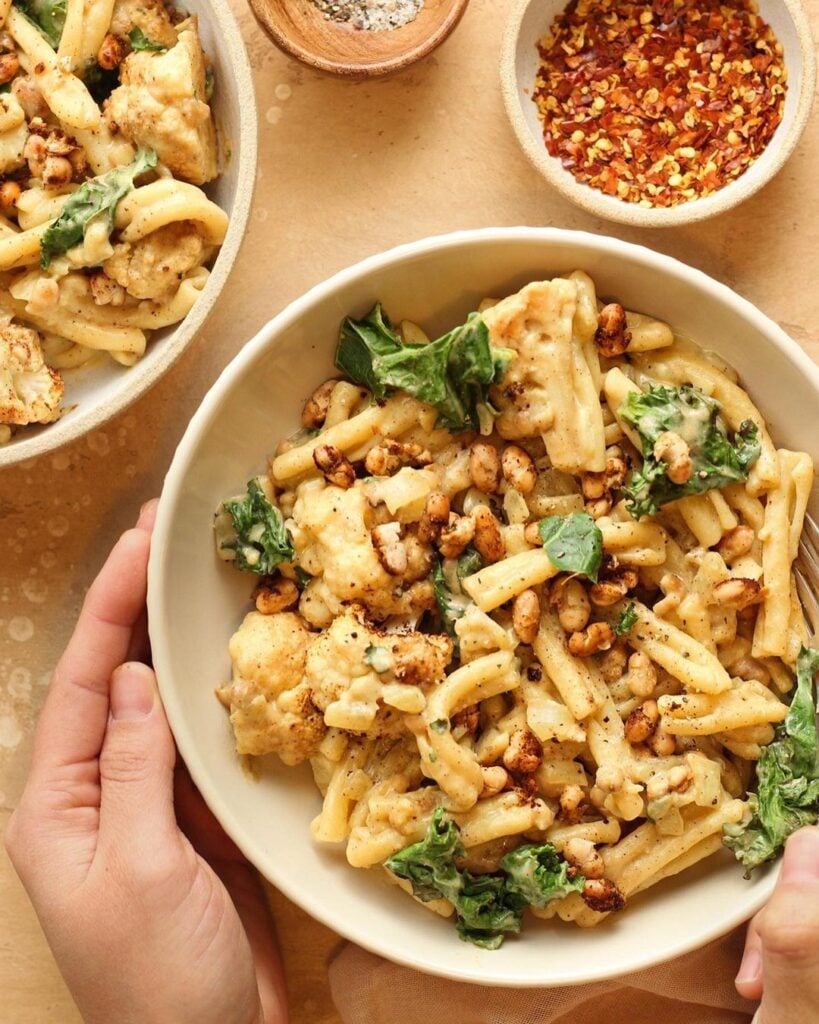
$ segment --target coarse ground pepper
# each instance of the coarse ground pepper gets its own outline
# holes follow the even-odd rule
[[[534,97],[542,117],[546,147],[579,180],[605,193],[645,207],[668,207],[712,193],[743,173],[766,147],[782,117],[786,85],[781,45],[749,0],[719,3],[714,0],[571,0],[538,47],[541,59]]]

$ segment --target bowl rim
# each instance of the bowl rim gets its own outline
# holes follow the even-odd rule
[[[245,344],[212,385],[190,421],[174,455],[164,481],[155,524],[149,564],[147,597],[150,638],[160,693],[180,753],[201,794],[229,836],[253,865],[294,903],[341,936],[382,957],[428,974],[497,987],[539,988],[592,983],[651,967],[706,945],[751,918],[769,898],[779,873],[779,861],[760,878],[754,893],[726,919],[680,939],[661,951],[649,952],[639,949],[623,963],[608,966],[596,959],[583,977],[560,975],[546,978],[530,975],[509,980],[486,974],[485,963],[473,968],[450,967],[415,954],[414,949],[384,950],[367,935],[365,914],[358,925],[312,892],[300,889],[298,883],[277,868],[268,851],[246,834],[229,801],[208,784],[205,755],[185,728],[185,706],[170,682],[172,635],[164,624],[173,621],[166,600],[164,577],[165,552],[175,520],[175,508],[185,487],[186,474],[201,438],[219,414],[222,400],[264,350],[275,345],[278,336],[314,305],[331,296],[333,292],[384,267],[429,253],[467,245],[534,241],[559,246],[586,245],[616,260],[625,251],[710,293],[755,325],[774,347],[802,371],[819,394],[819,368],[785,331],[752,303],[698,269],[645,246],[594,233],[557,228],[517,226],[463,230],[416,240],[368,257],[320,282],[287,305]]]
[[[294,42],[291,37],[280,29],[278,22],[268,16],[269,0],[247,0],[256,20],[279,48],[305,65],[326,73],[348,78],[373,78],[387,75],[401,70],[427,56],[443,43],[457,26],[466,10],[470,0],[451,0],[449,10],[436,29],[424,40],[392,57],[372,62],[361,62],[337,60],[322,56]]]
[[[702,221],[730,210],[759,191],[777,175],[797,145],[806,127],[814,99],[817,69],[817,61],[808,16],[800,0],[778,0],[792,19],[799,42],[801,69],[797,105],[794,119],[787,134],[782,134],[779,126],[767,149],[774,153],[764,174],[749,179],[745,173],[710,196],[668,208],[647,208],[609,196],[576,179],[564,170],[557,157],[550,156],[541,139],[535,139],[527,123],[523,109],[524,96],[518,86],[517,59],[523,19],[530,7],[543,0],[514,0],[503,31],[499,68],[501,88],[506,114],[521,148],[532,165],[562,196],[588,212],[608,220],[639,227],[672,227]]]
[[[169,370],[195,338],[210,315],[232,271],[245,234],[255,186],[258,142],[258,119],[257,100],[246,49],[237,20],[226,0],[206,0],[213,25],[213,35],[221,40],[220,49],[232,69],[239,110],[238,127],[230,133],[239,140],[239,160],[232,208],[227,232],[205,286],[189,312],[171,333],[161,341],[162,355],[149,364],[141,360],[128,369],[114,394],[108,399],[96,404],[90,399],[72,416],[44,425],[37,434],[0,446],[0,470],[56,451],[98,428],[138,400]]]

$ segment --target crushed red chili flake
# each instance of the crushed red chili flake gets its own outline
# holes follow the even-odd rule
[[[538,46],[541,62],[534,94],[543,123],[545,146],[578,180],[622,200],[648,207],[668,207],[712,193],[742,174],[764,151],[782,117],[786,86],[782,46],[750,0],[719,3],[714,0],[571,0]]]

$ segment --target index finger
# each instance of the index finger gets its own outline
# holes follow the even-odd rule
[[[136,527],[122,535],[87,593],[75,630],[54,672],[46,701],[37,726],[32,764],[32,781],[39,782],[64,774],[64,768],[94,760],[100,752],[107,723],[109,681],[113,670],[127,658],[134,628],[145,605],[147,585],[147,566],[155,509],[155,501],[143,507]]]

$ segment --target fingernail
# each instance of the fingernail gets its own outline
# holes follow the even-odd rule
[[[819,827],[805,827],[792,835],[786,844],[781,873],[781,880],[788,883],[809,881],[816,882],[819,878]]]
[[[110,713],[113,720],[132,720],[146,717],[152,711],[156,698],[156,686],[153,672],[144,664],[137,662],[130,662],[120,666],[112,673],[110,688]]]
[[[736,983],[750,983],[755,981],[760,977],[762,970],[762,962],[759,950],[752,948],[746,951],[740,966],[736,979]]]
[[[154,498],[146,502],[141,506],[137,522],[137,527],[146,528],[152,525],[155,518],[158,499]]]

